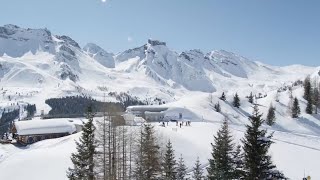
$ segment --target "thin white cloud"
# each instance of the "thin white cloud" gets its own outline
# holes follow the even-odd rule
[[[129,43],[133,41],[133,38],[130,36],[128,36],[127,40]]]

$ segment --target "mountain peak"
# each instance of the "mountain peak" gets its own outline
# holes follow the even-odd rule
[[[84,51],[91,57],[97,61],[104,66],[110,68],[114,68],[115,66],[115,62],[113,56],[115,54],[109,53],[99,46],[93,43],[88,43],[83,47],[83,51]]]
[[[12,24],[7,24],[2,27],[4,27],[8,29],[19,29],[20,27],[16,25]]]
[[[164,42],[157,40],[148,39],[148,44],[150,44],[152,46],[156,46],[161,45],[166,46],[166,42]]]

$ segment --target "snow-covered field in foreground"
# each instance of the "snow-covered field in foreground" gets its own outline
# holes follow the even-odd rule
[[[74,141],[79,138],[80,133],[57,139],[45,140],[23,148],[18,148],[11,145],[0,145],[0,179],[21,180],[55,180],[66,179],[66,171],[68,167],[72,165],[70,159],[71,153],[75,151],[75,145]],[[320,179],[320,173],[318,172],[320,165],[320,137],[307,135],[275,131],[274,138],[275,143],[271,147],[271,153],[274,161],[278,168],[284,172],[286,176],[294,180],[303,178],[304,171],[314,179]],[[159,139],[164,142],[170,138],[175,149],[176,157],[178,157],[182,154],[188,167],[191,169],[198,155],[202,164],[207,164],[211,149],[210,143],[213,141],[213,136],[220,127],[221,123],[199,122],[193,122],[190,127],[177,128],[175,123],[169,123],[169,126],[165,127],[158,126],[158,122],[154,124],[157,130]],[[229,125],[235,138],[234,142],[238,142],[242,138],[245,127],[241,125]]]

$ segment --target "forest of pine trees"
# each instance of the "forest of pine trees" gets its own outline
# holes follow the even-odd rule
[[[17,109],[13,109],[15,110],[9,111],[4,110],[2,113],[0,120],[0,136],[2,137],[3,134],[9,131],[8,128],[9,130],[10,125],[15,119],[19,118],[19,111],[21,110]]]
[[[148,180],[181,180],[192,179],[201,180],[205,179],[212,180],[219,179],[223,180],[236,179],[264,179],[268,180],[275,179],[280,180],[287,179],[284,174],[277,170],[269,153],[269,149],[272,144],[272,135],[260,127],[265,123],[272,127],[276,120],[275,106],[271,103],[268,109],[266,120],[262,120],[262,114],[259,112],[258,105],[253,102],[254,95],[251,92],[248,101],[254,105],[252,115],[248,117],[250,123],[246,126],[246,131],[240,145],[233,142],[233,137],[229,129],[227,116],[221,127],[214,137],[212,148],[211,156],[208,167],[203,167],[198,158],[189,172],[181,154],[177,161],[174,151],[174,145],[169,139],[165,146],[158,140],[153,126],[149,124],[143,124],[140,129],[140,132],[130,130],[130,128],[123,126],[121,121],[114,113],[123,110],[124,105],[102,103],[89,98],[77,97],[70,97],[58,99],[50,99],[45,102],[53,108],[52,113],[83,113],[85,107],[91,105],[92,107],[88,112],[88,121],[84,126],[83,133],[77,145],[77,152],[72,154],[73,167],[70,167],[67,173],[68,179],[92,179],[115,180],[119,179]],[[304,80],[304,93],[303,97],[307,102],[305,112],[309,114],[318,113],[320,102],[319,91],[320,85],[311,81],[309,76]],[[292,89],[289,89],[290,94],[289,110],[292,118],[298,118],[301,113],[298,97],[293,97]],[[95,111],[105,111],[103,120],[96,121],[98,127],[96,130],[93,124],[93,116]],[[240,106],[240,99],[237,93],[233,97],[232,105],[238,109]],[[31,105],[27,107],[28,114],[33,115],[36,107]],[[218,101],[213,107],[216,112],[221,112],[221,107]],[[219,99],[223,101],[227,101],[224,91]],[[7,116],[14,116],[14,111],[9,114],[4,114],[1,119]],[[204,168],[207,170],[206,177],[203,173]],[[125,105],[131,104],[131,102],[126,101]],[[212,103],[212,95],[209,102]]]
[[[72,180],[91,180],[95,179],[112,180],[124,179],[133,180],[183,180],[190,179],[202,180],[206,179],[211,180],[219,179],[223,180],[236,179],[275,179],[279,180],[286,179],[284,175],[280,172],[272,162],[272,158],[268,153],[271,143],[272,134],[268,134],[266,130],[261,129],[261,125],[265,122],[261,118],[257,105],[255,105],[253,113],[249,118],[250,122],[247,126],[246,132],[242,142],[242,146],[233,142],[233,137],[229,128],[228,122],[228,118],[224,119],[222,126],[214,137],[214,141],[212,144],[212,151],[206,176],[204,173],[204,168],[198,158],[189,172],[181,154],[178,160],[175,158],[174,145],[170,140],[164,146],[157,137],[154,127],[150,124],[142,124],[139,131],[131,131],[129,126],[121,126],[121,123],[113,113],[118,111],[115,106],[105,107],[105,115],[103,119],[93,122],[94,113],[90,107],[87,113],[87,121],[84,125],[83,132],[79,141],[76,142],[77,151],[70,156],[74,166],[68,169],[67,174],[68,178]]]
[[[305,111],[307,114],[311,114],[315,113],[316,114],[318,113],[318,109],[320,106],[319,101],[320,103],[320,98],[319,94],[320,86],[318,82],[317,81],[311,82],[311,79],[309,75],[304,81],[303,85],[304,87],[304,93],[303,98],[307,101],[307,105]]]
[[[234,143],[232,135],[228,125],[228,119],[227,117],[213,139],[211,156],[208,167],[203,167],[198,158],[189,172],[182,155],[176,160],[174,149],[174,145],[169,139],[165,146],[157,138],[154,127],[150,124],[143,124],[140,129],[140,132],[130,130],[130,128],[123,126],[121,121],[114,113],[123,110],[123,105],[104,104],[89,98],[72,97],[56,100],[58,99],[51,99],[46,102],[53,107],[53,112],[76,113],[82,112],[85,106],[92,105],[88,112],[87,119],[89,120],[85,123],[82,135],[77,143],[77,152],[73,153],[71,159],[74,167],[70,167],[67,173],[68,179],[92,179],[115,180],[119,179],[148,180],[181,180],[192,179],[201,180],[205,179],[212,180],[219,179],[223,180],[236,179],[264,179],[268,180],[275,179],[280,180],[287,179],[273,164],[269,149],[272,144],[272,132],[270,135],[266,130],[261,128],[262,124],[265,123],[271,126],[275,123],[276,117],[276,107],[271,103],[268,109],[266,120],[262,120],[262,114],[259,112],[258,105],[253,103],[253,96],[251,92],[248,101],[254,105],[252,114],[249,118],[249,123],[246,127],[246,132],[240,144]],[[308,102],[305,111],[310,114],[317,113],[317,108],[320,102],[319,93],[319,85],[316,83],[312,83],[308,76],[304,82],[304,99]],[[301,112],[298,97],[293,97],[291,89],[290,96],[290,113],[293,118],[298,118]],[[97,110],[104,111],[104,118],[96,122],[98,127],[96,130],[93,122],[93,115]],[[62,110],[63,103],[72,104],[78,104],[81,110],[74,110],[70,109]],[[240,108],[240,99],[237,93],[233,97],[232,105],[237,108]],[[221,107],[219,102],[213,105],[216,112],[221,112]],[[35,111],[35,107],[31,105],[26,109],[31,113]],[[219,99],[226,102],[224,91]],[[203,169],[208,170],[205,176]],[[10,115],[8,114],[2,116],[5,117]],[[212,104],[212,96],[210,101]]]
[[[27,117],[33,117],[36,111],[36,106],[34,103],[33,105],[29,104],[26,106],[25,105],[25,109],[27,112]]]
[[[104,103],[88,97],[76,96],[67,96],[69,97],[55,98],[48,99],[44,102],[47,104],[51,107],[51,110],[49,111],[49,115],[56,116],[60,116],[77,115],[80,117],[84,115],[86,113],[86,109],[88,106],[92,107],[92,111],[95,112],[101,112],[103,111],[102,107],[107,106],[112,106],[110,105],[117,106],[123,113],[124,109],[124,106],[120,103],[114,103],[108,102]]]

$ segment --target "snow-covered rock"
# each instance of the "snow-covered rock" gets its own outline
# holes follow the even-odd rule
[[[42,51],[51,53],[55,53],[55,46],[53,41],[52,36],[50,31],[46,29],[27,29],[21,28],[15,25],[5,25],[2,27],[0,27],[0,56],[3,56],[5,54],[12,57],[20,57],[29,52],[34,54],[38,51]]]
[[[89,56],[93,58],[101,64],[106,67],[111,68],[115,68],[115,62],[113,57],[114,55],[113,53],[109,53],[97,45],[92,43],[89,43],[85,45],[83,49]]]

